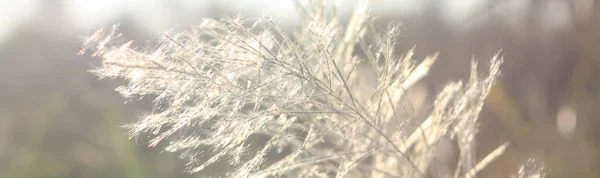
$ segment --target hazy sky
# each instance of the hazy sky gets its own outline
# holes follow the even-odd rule
[[[187,19],[205,16],[210,12],[211,8],[218,7],[222,9],[229,8],[233,12],[238,12],[248,14],[258,14],[268,12],[284,25],[291,25],[296,24],[299,17],[295,11],[292,0],[225,0],[221,1],[199,0],[170,0],[166,1],[154,0],[0,0],[0,43],[19,25],[25,22],[32,21],[32,18],[52,18],[36,16],[36,12],[51,2],[62,2],[62,10],[72,28],[82,30],[91,30],[110,22],[123,15],[128,15],[150,30],[162,31],[183,22]],[[486,7],[488,0],[373,0],[371,7],[373,11],[380,15],[408,16],[423,13],[423,9],[433,2],[441,3],[440,10],[441,18],[449,24],[461,21]],[[545,4],[545,10],[540,12],[548,15],[543,15],[542,25],[546,28],[553,28],[568,24],[569,14],[565,1],[551,0]],[[507,0],[501,7],[502,12],[509,20],[519,21],[527,8],[527,0]],[[356,0],[336,0],[340,14],[349,15]]]

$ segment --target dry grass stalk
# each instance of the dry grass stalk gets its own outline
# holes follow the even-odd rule
[[[437,53],[428,57],[418,65],[412,58],[412,50],[400,57],[394,49],[402,28],[398,23],[390,23],[386,32],[379,32],[371,27],[372,20],[368,15],[368,1],[362,0],[346,27],[342,26],[335,15],[327,14],[325,1],[298,3],[305,20],[295,35],[288,34],[269,18],[263,17],[250,23],[240,16],[218,20],[206,19],[199,25],[180,33],[165,32],[160,44],[150,51],[131,47],[132,42],[121,43],[123,38],[116,28],[107,32],[100,30],[86,41],[84,47],[102,58],[103,66],[93,71],[97,76],[126,79],[129,83],[116,89],[126,98],[154,97],[154,110],[137,122],[126,126],[132,138],[148,132],[151,138],[148,145],[153,146],[164,144],[167,151],[181,153],[181,157],[189,160],[188,172],[199,172],[225,160],[229,169],[212,175],[234,177],[296,176],[309,177],[425,177],[438,141],[445,135],[452,135],[461,145],[459,173],[471,175],[469,169],[481,170],[473,164],[473,137],[476,133],[478,115],[484,100],[498,75],[502,59],[496,56],[492,59],[488,76],[480,77],[473,62],[472,76],[468,83],[452,82],[436,97],[431,114],[413,131],[405,131],[401,123],[413,122],[412,118],[401,117],[399,113],[406,91],[427,75],[429,69],[438,57]],[[372,79],[377,81],[372,92],[362,90],[359,74],[365,76],[365,71],[359,70],[359,66],[371,66]],[[358,55],[355,50],[360,49],[365,55]]]

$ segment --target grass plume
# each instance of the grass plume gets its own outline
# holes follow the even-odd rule
[[[217,20],[205,19],[201,24],[179,33],[165,32],[154,49],[142,49],[131,47],[132,41],[125,42],[117,27],[107,31],[99,30],[85,42],[83,52],[92,51],[91,55],[101,57],[104,65],[92,71],[101,78],[118,78],[127,80],[129,84],[116,88],[126,98],[150,97],[154,99],[154,109],[137,122],[127,125],[131,137],[150,134],[149,146],[164,145],[166,151],[181,153],[182,158],[189,160],[187,172],[206,171],[211,165],[224,162],[228,169],[212,175],[232,177],[261,177],[270,176],[311,177],[425,177],[430,166],[438,141],[448,134],[460,144],[460,158],[455,175],[460,176],[472,176],[483,167],[477,167],[473,149],[479,114],[484,100],[498,76],[502,58],[497,56],[491,59],[487,76],[479,74],[474,61],[470,80],[466,82],[450,82],[437,96],[427,117],[419,120],[401,113],[408,90],[428,74],[429,69],[438,58],[437,52],[418,63],[413,58],[413,49],[401,56],[395,51],[402,28],[399,23],[390,23],[385,31],[375,29],[372,24],[373,19],[368,15],[368,1],[362,0],[345,26],[340,23],[335,13],[328,13],[325,1],[298,3],[298,8],[304,18],[300,28],[292,34],[286,32],[267,16],[249,22],[242,16]],[[406,123],[411,123],[422,121],[417,128],[405,128]],[[364,80],[377,81],[367,87]]]

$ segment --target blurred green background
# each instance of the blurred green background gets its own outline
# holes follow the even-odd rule
[[[120,23],[123,34],[141,47],[150,46],[160,33],[173,27],[183,28],[198,23],[204,18],[241,13],[259,15],[268,12],[288,30],[296,26],[299,20],[291,1],[248,0],[244,1],[175,0],[165,1],[121,0],[0,0],[0,178],[56,177],[75,178],[100,177],[203,177],[182,172],[186,164],[173,153],[161,153],[160,147],[147,149],[144,138],[130,140],[121,126],[135,121],[136,117],[148,110],[151,102],[146,100],[126,102],[113,89],[124,81],[104,79],[100,80],[86,71],[99,65],[99,59],[76,55],[84,38],[98,29]],[[489,97],[482,113],[482,125],[478,139],[478,150],[482,156],[507,140],[512,142],[508,152],[484,171],[481,177],[509,177],[529,157],[541,157],[551,170],[549,177],[600,177],[600,112],[599,108],[600,76],[599,52],[600,42],[599,3],[592,0],[398,0],[373,0],[372,12],[378,17],[377,25],[384,25],[391,20],[399,20],[407,26],[397,50],[403,52],[416,45],[416,60],[439,50],[440,56],[429,78],[418,84],[430,99],[449,80],[465,79],[468,75],[470,61],[474,55],[485,70],[485,61],[502,48],[505,60],[502,79]],[[341,1],[339,9],[343,20],[348,18],[355,1]]]

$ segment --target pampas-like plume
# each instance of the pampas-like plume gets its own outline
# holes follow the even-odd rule
[[[400,111],[409,89],[425,76],[438,57],[437,53],[417,63],[412,58],[412,50],[400,57],[394,49],[402,28],[398,23],[390,23],[386,32],[373,30],[368,12],[368,1],[360,1],[347,26],[342,26],[335,16],[325,13],[325,3],[317,3],[307,6],[299,2],[299,9],[305,17],[300,29],[290,36],[269,18],[263,17],[251,23],[240,16],[218,20],[206,19],[200,24],[180,33],[164,32],[159,45],[150,51],[131,47],[132,42],[121,43],[124,39],[115,27],[109,31],[100,30],[85,42],[83,51],[93,50],[92,55],[102,57],[103,66],[91,71],[102,78],[106,77],[126,79],[129,83],[116,89],[127,98],[150,97],[154,99],[154,110],[138,121],[127,126],[132,137],[148,132],[151,136],[150,146],[165,145],[165,150],[181,153],[182,157],[189,160],[188,172],[199,172],[218,162],[227,161],[228,170],[214,175],[233,177],[262,177],[266,176],[317,177],[423,177],[430,164],[438,141],[445,135],[452,135],[460,144],[460,166],[456,175],[475,176],[473,149],[478,114],[485,98],[498,75],[502,60],[499,56],[492,59],[488,77],[478,75],[474,64],[471,78],[467,83],[452,82],[440,93],[432,104],[433,110],[417,127],[405,131],[402,123],[419,121],[401,116]],[[365,87],[363,80],[376,81],[374,85]],[[375,88],[368,92],[363,88]]]

